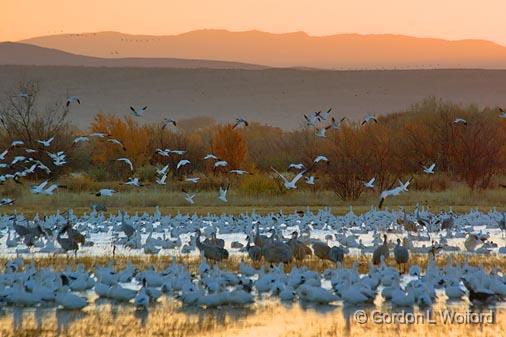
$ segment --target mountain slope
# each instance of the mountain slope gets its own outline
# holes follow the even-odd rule
[[[54,35],[29,39],[22,42],[40,46],[59,49],[79,54],[98,57],[165,57],[189,59],[207,59],[259,64],[278,67],[358,68],[506,68],[506,47],[484,40],[467,40],[451,41],[439,39],[413,37],[397,35],[371,35],[343,34],[315,37],[302,32],[283,34],[274,34],[257,31],[233,32],[222,30],[199,30],[177,35],[165,36],[131,35],[114,32]]]
[[[267,67],[262,66],[232,62],[205,60],[198,60],[167,58],[102,58],[78,55],[53,49],[36,46],[28,44],[5,42],[0,44],[0,64],[5,65],[70,66],[105,67],[131,67],[142,68],[146,67],[177,68],[204,68],[227,69],[264,69]]]

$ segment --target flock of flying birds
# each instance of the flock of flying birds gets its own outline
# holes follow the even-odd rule
[[[0,169],[18,169],[14,172],[0,175],[0,185],[11,179],[17,183],[21,183],[20,178],[42,171],[49,176],[55,168],[62,167],[68,163],[65,151],[50,152],[51,145],[55,138],[53,137],[37,140],[38,145],[37,149],[26,147],[22,140],[13,140],[10,146],[0,154]],[[307,169],[303,163],[293,163],[289,165],[288,170],[293,170],[297,173],[291,180],[271,166],[272,171],[278,176],[285,188],[289,190],[297,188],[297,184],[304,176],[306,185],[315,185],[315,176],[310,174],[314,168],[322,163],[330,164],[328,158],[323,155],[318,155],[313,161],[312,165]],[[315,137],[325,138],[327,130],[331,129],[338,130],[347,117],[337,119],[331,116],[332,109],[310,113],[304,115],[306,127],[315,127]],[[73,146],[86,142],[93,138],[98,138],[127,151],[122,141],[105,132],[95,132],[75,137],[73,141]],[[241,169],[228,169],[230,163],[209,152],[202,160],[213,161],[213,169],[241,176],[251,173]],[[186,150],[159,149],[155,152],[162,157],[179,156],[180,158],[175,168],[176,172],[192,165],[190,161],[184,158]],[[398,179],[398,186],[388,188],[380,193],[379,209],[381,208],[385,199],[408,191],[412,178],[404,182]],[[51,177],[31,187],[31,193],[45,195],[52,195],[59,188],[66,187],[55,183],[50,183]],[[168,164],[157,170],[156,184],[165,185],[169,169]],[[114,160],[123,164],[134,174],[135,168],[131,160],[127,157],[119,157]],[[96,197],[109,197],[118,191],[111,188],[103,188],[96,192]],[[130,110],[135,117],[142,117],[149,107],[145,106],[136,108],[130,105]],[[230,185],[220,187],[218,197],[220,201],[226,203]],[[138,177],[132,176],[124,184],[134,187],[144,187]],[[378,123],[376,116],[372,114],[366,114],[361,122],[362,126],[371,123]],[[162,125],[162,129],[177,127],[176,119],[165,118]],[[65,106],[69,107],[73,104],[82,104],[79,96],[68,96]],[[250,124],[244,117],[236,118],[233,128],[240,127],[246,127]],[[38,159],[34,159],[30,155],[43,152],[51,162],[47,165]],[[434,174],[437,164],[434,162],[427,166],[422,165],[424,174]],[[191,193],[183,188],[184,198],[190,204],[194,204],[195,193]],[[368,181],[363,182],[365,189],[375,189],[375,176]],[[3,198],[0,202],[0,206],[14,204],[15,200],[10,198]],[[462,118],[457,118],[453,121],[454,125],[467,125],[467,121]],[[195,184],[199,182],[200,177],[186,177],[185,181]],[[506,119],[506,111],[499,107],[499,119]],[[29,98],[29,94],[24,91],[16,95],[20,99]],[[13,153],[13,157],[9,162],[6,157]],[[22,155],[15,149],[23,149]],[[49,167],[53,165],[53,170]]]

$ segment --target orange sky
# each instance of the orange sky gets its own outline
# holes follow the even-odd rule
[[[304,31],[312,35],[326,35],[338,33],[391,33],[452,39],[474,38],[487,39],[506,45],[506,0],[299,0],[0,0],[0,40],[18,40],[30,37],[59,33],[75,33],[113,30],[127,33],[150,34],[174,34],[202,28],[221,28],[231,30],[246,30],[255,29],[272,32]]]

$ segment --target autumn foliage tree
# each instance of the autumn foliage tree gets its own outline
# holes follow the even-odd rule
[[[106,115],[98,112],[91,124],[91,132],[102,132],[111,136],[107,139],[100,138],[94,139],[93,150],[91,159],[94,164],[107,167],[115,167],[120,169],[120,172],[128,172],[128,168],[124,164],[116,162],[116,158],[127,157],[131,160],[135,167],[139,167],[148,164],[154,152],[153,140],[153,127],[148,125],[141,125],[131,117],[122,118],[112,115]],[[111,138],[119,140],[124,146],[116,145],[107,140]]]
[[[247,145],[244,138],[236,128],[235,130],[231,124],[228,124],[217,128],[211,142],[211,149],[213,153],[221,159],[227,161],[229,169],[235,169],[242,168],[247,156]]]

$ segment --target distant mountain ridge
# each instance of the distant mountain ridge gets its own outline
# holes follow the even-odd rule
[[[264,69],[267,67],[256,65],[233,62],[205,60],[167,58],[103,58],[86,56],[74,54],[51,48],[46,48],[28,44],[7,42],[4,42],[0,44],[0,65],[25,65],[48,66],[70,66],[103,67],[162,68],[198,68],[221,69],[244,69],[251,70]]]
[[[114,32],[52,35],[28,39],[21,42],[83,55],[106,58],[168,58],[213,60],[265,65],[273,67],[302,67],[332,69],[460,68],[506,69],[506,47],[486,40],[463,40],[453,41],[431,38],[422,38],[399,35],[375,35],[341,34],[325,36],[311,36],[303,32],[276,34],[257,31],[234,32],[210,29],[193,31],[176,35],[159,36],[145,35],[133,35]]]

